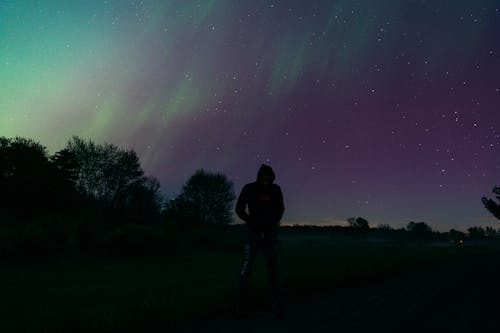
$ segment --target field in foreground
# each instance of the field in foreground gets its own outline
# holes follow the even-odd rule
[[[270,303],[263,259],[260,255],[251,279],[252,297],[248,320],[237,320],[231,317],[236,285],[241,256],[239,252],[198,251],[170,257],[116,259],[108,258],[83,258],[25,265],[7,264],[2,266],[0,278],[0,332],[144,332],[199,331],[200,327],[205,331],[229,332],[244,331],[253,332],[278,331],[362,331],[368,328],[373,331],[414,331],[438,329],[442,331],[496,331],[499,295],[496,284],[500,276],[499,251],[494,247],[436,247],[416,245],[370,245],[363,242],[340,244],[332,241],[283,237],[280,246],[280,269],[289,316],[284,320],[275,319],[269,314]]]

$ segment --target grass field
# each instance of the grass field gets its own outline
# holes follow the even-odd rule
[[[87,257],[26,264],[3,264],[0,276],[0,332],[168,332],[229,317],[233,306],[241,254],[237,251],[195,251],[167,257],[107,258]],[[279,252],[279,265],[286,303],[290,305],[301,304],[340,290],[368,286],[405,273],[473,259],[497,252],[496,248],[474,247],[438,247],[415,245],[371,245],[365,242],[339,244],[327,240],[301,239],[284,236],[281,240]],[[263,257],[259,256],[251,278],[251,312],[258,313],[270,305]]]

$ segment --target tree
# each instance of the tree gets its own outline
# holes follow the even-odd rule
[[[0,137],[0,212],[13,216],[27,216],[43,215],[54,210],[54,206],[59,202],[56,198],[58,180],[56,170],[51,166],[46,149],[46,148],[34,140],[20,137],[11,138]]]
[[[416,222],[410,221],[407,226],[407,229],[411,234],[413,236],[416,238],[424,238],[428,237],[432,234],[432,230],[430,226],[427,223],[423,222]]]
[[[467,229],[467,230],[469,233],[469,237],[472,238],[484,238],[486,234],[484,229],[480,226],[475,226]]]
[[[495,229],[494,228],[490,226],[486,226],[485,231],[485,236],[487,237],[491,237],[491,238],[495,237],[497,233]]]
[[[394,229],[388,224],[379,224],[377,227],[377,229],[385,231],[389,231]]]
[[[369,225],[367,220],[361,217],[356,217],[358,218],[352,217],[351,217],[347,219],[347,221],[353,229],[360,231],[365,231],[369,230]]]
[[[450,240],[454,240],[452,241],[457,242],[463,241],[463,240],[465,237],[465,233],[457,230],[455,229],[450,229],[449,234],[448,232]]]
[[[64,149],[56,153],[53,159],[55,164],[63,172],[72,180],[77,191],[83,196],[100,202],[112,207],[117,207],[119,198],[124,197],[128,187],[140,180],[143,174],[137,154],[132,150],[124,150],[112,144],[107,143],[100,145],[96,144],[90,140],[83,139],[73,136]]]
[[[160,184],[156,178],[152,177],[141,177],[126,187],[124,191],[121,192],[120,196],[117,200],[119,204],[119,208],[125,213],[127,218],[139,223],[143,223],[157,221],[160,216],[162,198],[159,192]]]
[[[158,218],[161,210],[160,204],[161,198],[159,191],[160,185],[156,178],[144,176],[136,151],[123,149],[109,143],[97,144],[92,141],[73,136],[64,149],[56,153],[52,158],[53,163],[56,167],[72,184],[75,189],[82,198],[93,204],[89,207],[98,207],[100,212],[108,212],[115,221],[119,218],[124,221],[144,223]]]
[[[233,218],[232,209],[233,202],[236,198],[233,187],[233,184],[224,174],[207,172],[202,169],[198,169],[188,180],[183,186],[181,193],[171,203],[167,215],[174,216],[176,220],[181,220],[186,223],[199,224],[227,224],[231,223]]]
[[[500,204],[496,203],[493,199],[485,198],[487,197],[482,197],[482,200],[483,204],[488,211],[494,216],[498,219],[500,219]],[[496,196],[497,200],[499,200],[500,202],[500,186],[495,186],[492,191]]]

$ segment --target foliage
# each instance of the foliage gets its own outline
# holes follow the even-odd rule
[[[414,238],[421,239],[430,237],[432,234],[432,230],[430,226],[427,223],[423,222],[416,222],[410,221],[407,226],[407,229],[409,232]]]
[[[160,184],[158,180],[144,175],[136,153],[132,150],[125,150],[111,144],[97,144],[74,136],[63,149],[50,156],[44,146],[34,140],[19,137],[13,138],[0,137],[0,223],[0,256],[18,257],[52,255],[56,253],[71,250],[75,247],[87,251],[95,251],[97,247],[103,247],[104,235],[112,228],[129,223],[143,224],[160,222],[161,206]]]
[[[484,238],[486,234],[484,228],[480,226],[475,226],[467,229],[467,230],[469,233],[470,238]]]
[[[465,233],[454,229],[450,229],[449,234],[449,238],[452,240],[457,241],[462,240],[464,239],[466,235]]]
[[[51,164],[45,147],[33,140],[19,137],[11,139],[0,136],[0,214],[22,218],[44,215],[52,211],[62,209],[66,201],[71,197],[71,193],[63,193],[64,191],[70,192],[67,187],[63,178]]]
[[[50,156],[44,146],[33,140],[20,137],[12,138],[0,137],[0,258],[29,257],[45,257],[80,251],[87,253],[130,255],[159,254],[182,250],[206,249],[232,251],[239,248],[241,241],[231,226],[235,196],[232,183],[225,175],[198,169],[185,183],[180,194],[161,207],[160,182],[155,178],[144,175],[138,156],[133,150],[126,150],[109,143],[100,144],[74,136],[65,148]],[[447,233],[434,232],[425,222],[409,222],[406,229],[394,229],[384,223],[371,230],[367,220],[361,217],[352,217],[348,219],[350,227],[332,226],[321,227],[311,226],[282,227],[302,233],[320,233],[330,236],[336,235],[353,240],[366,233],[385,240],[432,239],[463,240],[466,234],[452,229]],[[497,231],[492,227],[475,226],[468,229],[469,237],[487,242],[497,240]],[[496,217],[498,206],[493,200],[483,198],[483,203]],[[500,186],[492,189],[500,201]]]
[[[389,231],[394,229],[388,224],[379,224],[377,227],[377,229],[385,231]]]
[[[482,200],[483,204],[488,211],[498,219],[500,219],[500,204],[495,202],[493,199],[485,198],[487,197],[482,197]],[[498,201],[499,200],[500,202],[500,186],[495,186],[492,191],[495,195]]]
[[[128,185],[121,194],[117,201],[118,201],[117,205],[126,215],[130,222],[141,223],[151,222],[152,223],[160,220],[161,204],[162,198],[160,194],[160,183],[156,178],[143,176]]]
[[[233,203],[236,197],[233,188],[233,184],[224,174],[208,172],[202,169],[198,169],[187,181],[183,186],[181,193],[170,203],[167,211],[167,215],[183,223],[198,224],[227,224],[231,223],[233,219],[232,209]]]
[[[90,140],[85,140],[78,137],[74,136],[68,143],[66,148],[56,154],[54,159],[63,171],[69,175],[79,193],[84,196],[103,202],[107,203],[112,206],[116,206],[119,199],[130,185],[135,182],[143,176],[143,171],[140,166],[139,158],[133,150],[124,150],[112,144],[107,143],[100,145],[95,143]]]
[[[162,253],[164,249],[168,246],[168,242],[166,242],[166,237],[163,230],[157,227],[129,224],[109,231],[104,241],[108,252],[115,255],[125,256],[136,255],[152,255]]]
[[[111,219],[119,219],[123,221],[121,224],[128,222],[144,223],[158,220],[161,209],[160,205],[161,199],[159,191],[160,185],[157,179],[145,176],[136,153],[132,150],[126,150],[109,143],[97,144],[92,141],[73,136],[65,148],[55,154],[52,159],[55,166],[67,177],[83,200],[101,208],[100,212],[107,212]]]
[[[496,237],[497,233],[497,232],[493,227],[489,226],[488,225],[485,229],[485,236],[488,237]]]
[[[356,217],[358,218],[352,217],[351,217],[347,219],[347,221],[352,228],[356,230],[362,231],[366,231],[369,230],[369,225],[367,220],[361,217]]]

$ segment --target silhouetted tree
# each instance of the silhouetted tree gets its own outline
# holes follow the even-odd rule
[[[484,229],[480,226],[475,226],[467,229],[467,230],[469,233],[469,237],[472,238],[484,238],[486,234]]]
[[[0,232],[0,256],[10,254],[35,256],[63,252],[69,247],[90,250],[100,246],[104,248],[105,235],[109,227],[115,227],[116,223],[102,225],[103,218],[107,221],[126,223],[144,223],[158,220],[161,208],[160,184],[156,178],[144,176],[137,156],[134,151],[121,149],[111,144],[98,145],[89,140],[73,137],[64,149],[49,157],[46,148],[34,140],[20,137],[12,138],[0,137],[0,223],[6,221]],[[143,231],[148,230],[155,235],[159,227],[148,226],[141,226]],[[142,234],[134,238],[147,237]]]
[[[65,179],[74,187],[76,187],[76,183],[79,175],[78,172],[78,162],[74,152],[67,149],[64,149],[57,152],[52,156],[50,158],[52,165],[57,169],[64,179]]]
[[[117,200],[120,208],[127,216],[127,218],[136,222],[141,223],[153,222],[158,220],[160,216],[162,198],[159,191],[160,189],[160,183],[155,177],[142,177],[129,184],[120,194]]]
[[[88,140],[73,136],[63,150],[56,153],[54,157],[55,164],[73,181],[76,189],[82,195],[113,207],[118,206],[118,199],[124,196],[127,187],[140,180],[143,174],[137,154],[132,150],[124,150],[112,144],[107,143],[100,145]]]
[[[377,227],[377,229],[385,231],[389,231],[394,229],[388,224],[379,224]]]
[[[486,209],[498,219],[500,219],[500,204],[496,203],[494,200],[484,197],[482,197],[482,202]],[[492,191],[496,196],[497,200],[499,200],[500,202],[500,188],[499,186],[495,186]]]
[[[52,166],[49,160],[46,148],[34,140],[18,137],[12,139],[3,137],[0,137],[0,212],[9,215],[26,217],[46,214],[54,209],[53,205],[59,203],[56,199],[58,180],[56,171]]]
[[[232,205],[236,197],[233,188],[233,184],[224,174],[207,172],[202,169],[198,169],[188,180],[183,186],[181,193],[170,203],[170,207],[167,210],[167,215],[185,223],[200,224],[227,224],[232,222]]]
[[[496,231],[493,227],[489,226],[488,225],[485,229],[485,236],[488,237],[492,238],[496,236],[497,232]]]
[[[184,225],[191,224],[195,224],[196,219],[195,212],[190,206],[188,202],[179,195],[176,197],[165,202],[164,207],[163,214],[166,221],[170,223],[178,224],[179,226]]]
[[[352,217],[351,217],[347,219],[347,221],[353,229],[360,231],[365,231],[369,230],[369,225],[367,220],[361,217],[356,217],[358,218]]]
[[[161,210],[160,204],[161,198],[159,191],[160,186],[158,180],[152,177],[146,177],[140,165],[140,161],[135,151],[122,149],[110,143],[97,144],[92,141],[73,136],[65,148],[55,154],[52,158],[53,165],[64,175],[87,204],[92,203],[92,207],[99,207],[99,212],[107,212],[114,221],[119,219],[125,222],[141,223],[150,222],[158,218]]]
[[[407,226],[407,229],[413,237],[420,239],[429,237],[432,233],[432,229],[431,228],[427,223],[423,222],[416,222],[410,221]]]
[[[450,240],[452,240],[456,242],[460,242],[459,241],[464,239],[466,235],[465,233],[454,229],[450,229],[449,233],[448,233]]]

